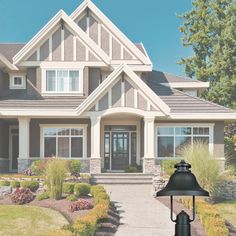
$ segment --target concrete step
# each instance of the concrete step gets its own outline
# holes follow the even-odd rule
[[[93,184],[150,184],[152,183],[153,175],[147,175],[140,173],[102,173],[104,174],[100,174],[92,175],[92,180],[91,180]]]

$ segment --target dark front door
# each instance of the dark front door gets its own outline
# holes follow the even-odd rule
[[[112,148],[111,152],[112,164],[112,170],[125,170],[128,168],[129,164],[129,132],[112,132]]]
[[[16,171],[18,167],[18,160],[17,160],[19,153],[19,135],[17,134],[12,134],[12,156],[11,169],[12,171]]]

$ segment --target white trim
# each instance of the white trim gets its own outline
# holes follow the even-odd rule
[[[76,38],[77,37],[73,36],[73,61],[76,61],[77,59],[77,45]]]
[[[26,73],[9,73],[10,78],[9,89],[26,89]],[[22,84],[19,85],[14,83],[14,78],[17,77],[21,78]]]
[[[138,108],[138,93],[137,89],[134,89],[134,108]]]
[[[226,112],[224,113],[189,113],[170,113],[170,114],[169,118],[175,120],[173,119],[184,120],[188,119],[191,120],[233,120],[231,121],[236,120],[236,112],[233,112],[233,109],[231,114]]]
[[[113,53],[113,39],[112,35],[108,30],[109,36],[109,56],[111,59],[112,61]]]
[[[124,48],[123,44],[120,44],[121,48],[121,60],[124,60]]]
[[[130,41],[114,24],[97,8],[92,1],[88,1],[86,0],[71,14],[71,18],[74,20],[88,7],[94,15],[96,15],[99,20],[108,28],[110,32],[116,36],[131,52],[145,64],[147,64],[152,65],[152,64],[148,57],[147,57]]]
[[[50,35],[49,40],[49,61],[52,61],[52,35]]]
[[[185,81],[187,82],[174,82],[166,83],[162,83],[160,84],[168,87],[177,88],[209,88],[210,84],[209,82],[205,82],[195,81],[191,82]]]
[[[102,62],[71,62],[62,62],[56,61],[54,62],[43,62],[36,65],[35,63],[35,66],[39,66],[43,69],[57,68],[60,69],[66,68],[73,69],[84,69],[85,66],[87,66],[102,67],[106,65]],[[24,65],[26,65],[25,63]]]
[[[80,158],[74,158],[70,156],[71,157],[65,158],[61,158],[64,159],[72,159],[70,160],[79,159],[87,159],[87,129],[88,125],[86,124],[39,124],[40,128],[40,159],[44,159],[45,158],[44,155],[44,134],[43,130],[46,128],[82,128],[83,130],[83,156]],[[57,146],[56,148],[57,151]],[[57,143],[55,144],[57,145]]]
[[[37,56],[37,61],[40,61],[40,47],[38,47],[36,53],[37,53],[36,58]]]
[[[112,108],[112,90],[111,88],[108,92],[108,107],[111,108]]]
[[[141,91],[145,94],[152,103],[153,107],[157,110],[161,110],[164,114],[169,114],[170,110],[166,103],[164,103],[162,99],[158,96],[140,79],[128,66],[124,65],[121,65],[115,69],[108,77],[105,81],[98,86],[76,110],[78,114],[79,115],[80,115],[100,97],[105,93],[107,88],[111,87],[119,77],[119,75],[123,72],[125,72],[131,81],[132,83],[136,84],[136,85],[139,89]]]
[[[214,129],[215,123],[155,123],[155,158],[158,159],[168,159],[169,157],[165,158],[166,157],[158,157],[157,153],[158,153],[157,147],[157,143],[158,131],[157,132],[158,127],[190,127],[191,129],[191,135],[184,135],[190,137],[191,137],[191,143],[193,143],[193,137],[209,137],[209,150],[212,155],[214,152]],[[198,127],[209,128],[209,135],[193,135],[193,128],[200,128]],[[174,139],[174,158],[170,157],[171,159],[179,159],[179,158],[175,156],[175,138]],[[163,135],[163,136],[165,136],[175,137],[175,133],[171,135]],[[161,137],[162,135],[159,135]],[[183,134],[182,136],[184,136]]]
[[[96,158],[101,158],[101,124],[101,117],[97,116],[92,116],[90,117],[91,123],[91,158],[98,159]]]
[[[7,65],[8,69],[13,70],[18,70],[18,68],[14,65],[4,56],[0,53],[0,62],[2,62],[6,67]]]
[[[98,46],[101,47],[101,24],[102,23],[98,22]]]
[[[79,37],[81,41],[87,45],[91,50],[94,53],[106,63],[107,65],[111,63],[109,58],[101,48],[99,48],[97,44],[79,27],[62,9],[35,35],[15,56],[14,56],[13,60],[14,64],[16,64],[20,62],[23,58],[27,56],[27,55],[42,39],[43,38],[49,34],[50,30],[54,27],[62,20],[64,20],[67,26],[69,26],[73,32],[74,33]]]
[[[125,82],[123,81],[121,81],[121,106],[124,107],[125,105]]]
[[[95,107],[95,111],[98,111],[99,109],[99,102],[96,102]]]
[[[88,61],[89,61],[89,51],[87,47],[85,48],[85,52],[86,56],[85,54],[85,60]]]
[[[90,18],[88,15],[86,18],[86,32],[89,36],[90,32]]]
[[[61,29],[61,61],[64,61],[64,58],[65,54],[64,53],[65,49],[64,38],[65,40],[64,33],[64,29]]]
[[[12,140],[13,136],[18,136],[19,138],[19,133],[15,134],[12,134],[12,130],[14,129],[18,129],[19,131],[19,127],[15,125],[10,125],[9,128],[9,148],[8,146],[9,154],[9,159],[5,159],[8,160],[9,160],[9,171],[11,172],[15,172],[18,170],[16,169],[12,169],[12,165],[13,159],[12,153],[13,147],[12,148],[13,143]]]

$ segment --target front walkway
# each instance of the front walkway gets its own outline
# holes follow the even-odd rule
[[[111,197],[111,200],[115,203],[117,207],[120,212],[121,220],[121,224],[118,229],[116,236],[169,236],[174,235],[174,224],[170,220],[170,212],[168,208],[152,197],[152,185],[104,185],[104,186]]]

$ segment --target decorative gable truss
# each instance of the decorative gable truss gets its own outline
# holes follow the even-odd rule
[[[95,89],[93,93],[77,108],[77,114],[80,115],[85,112],[101,112],[101,113],[121,108],[121,112],[126,111],[140,112],[144,114],[144,112],[155,112],[159,116],[163,116],[167,115],[170,111],[169,107],[137,76],[128,66],[124,65],[120,65],[105,80],[102,84]]]
[[[78,25],[76,25],[66,13],[61,10],[30,42],[13,58],[15,64],[22,63],[19,65],[37,65],[42,62],[49,61],[56,61],[61,62],[65,61],[70,62],[70,61],[75,62],[91,62],[94,66],[94,62],[102,62],[97,66],[102,66],[110,64],[109,58],[87,35]]]
[[[144,48],[142,48],[142,51],[129,40],[109,19],[89,0],[85,1],[72,13],[71,17],[90,38],[108,55],[111,60],[111,64],[115,65],[124,62],[129,65],[144,65],[149,66],[149,70],[152,66],[152,64]]]

